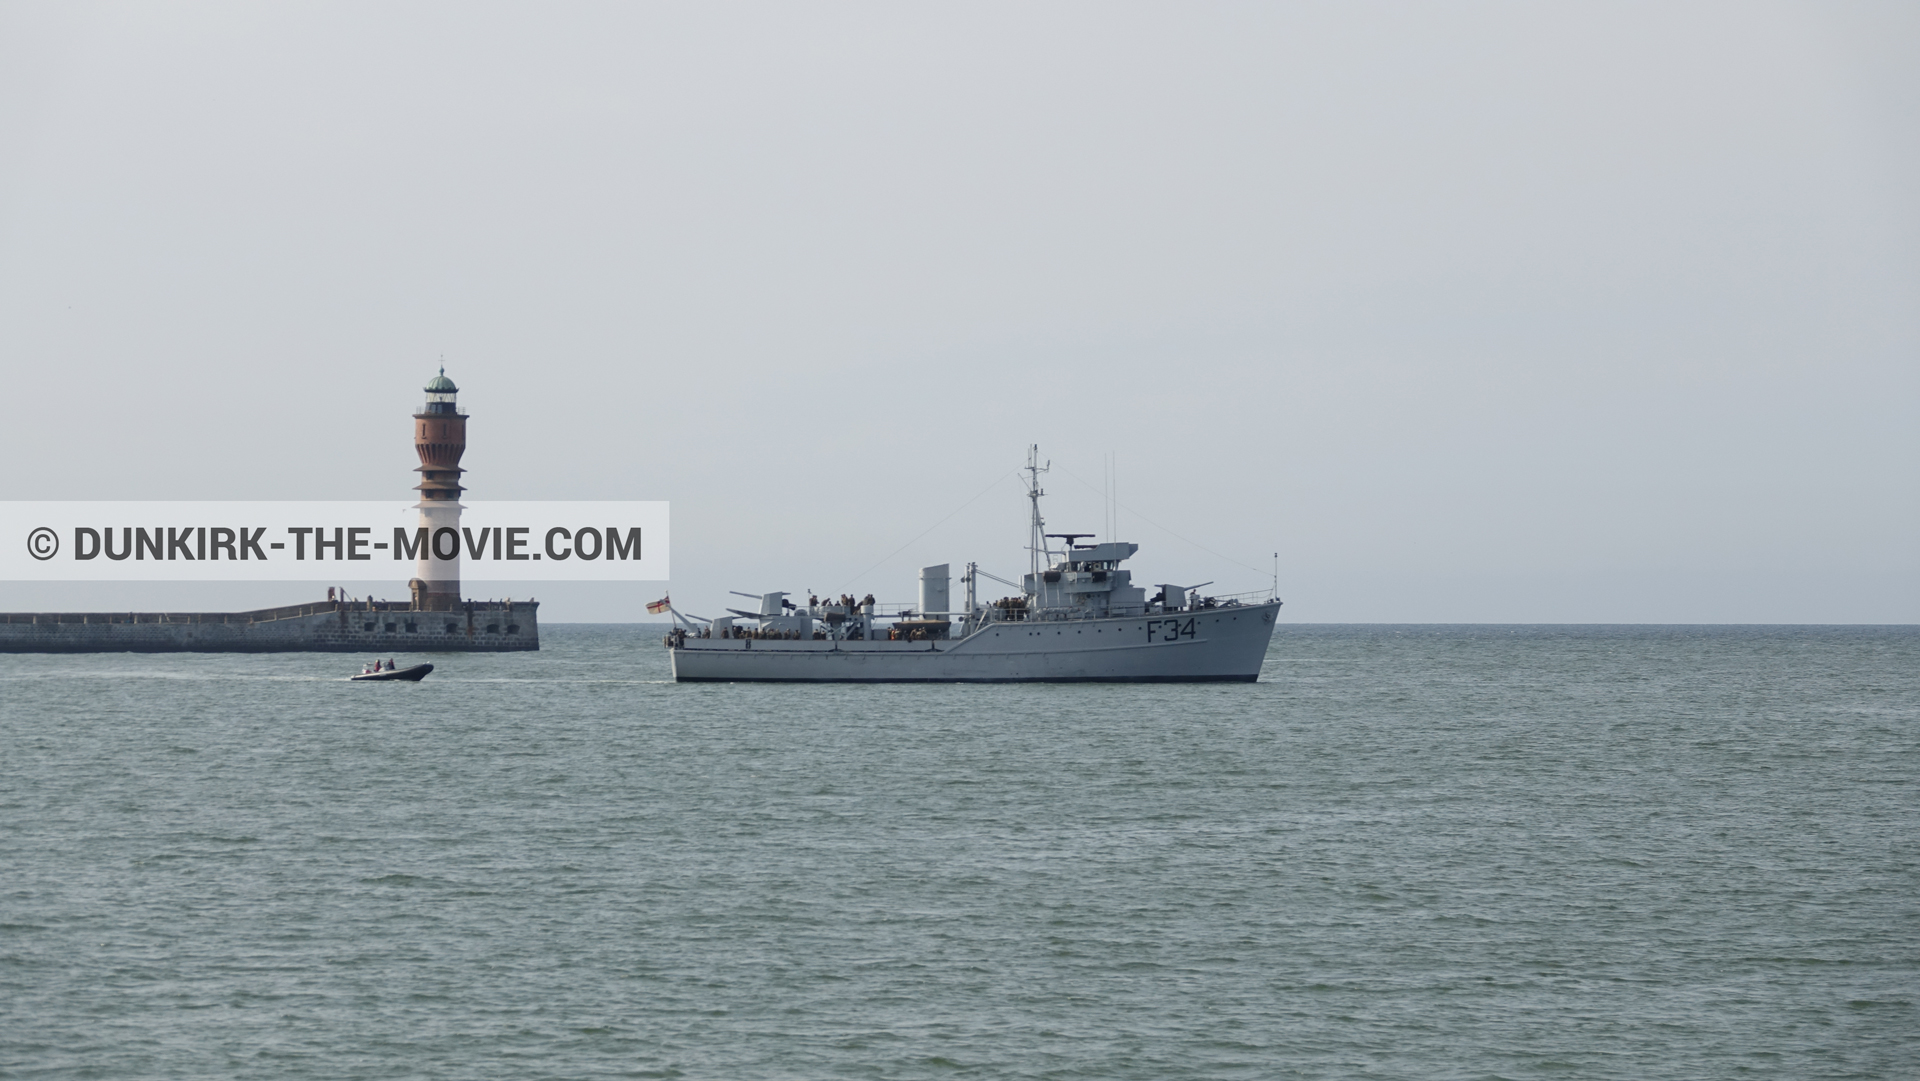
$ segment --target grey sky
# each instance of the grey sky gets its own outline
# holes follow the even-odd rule
[[[1117,454],[1122,504],[1121,535],[1144,544],[1136,577],[1258,588],[1275,550],[1292,620],[1914,622],[1920,598],[1920,7],[1888,4],[530,5],[310,5],[0,5],[0,355],[10,459],[0,498],[387,498],[412,485],[409,415],[442,353],[471,413],[471,497],[672,499],[676,600],[710,615],[728,589],[850,591],[910,600],[917,565],[971,559],[1009,577],[1024,566],[1021,494],[1011,475],[1030,441],[1051,458],[1050,521],[1062,529],[1100,529],[1103,454]],[[0,608],[277,603],[312,589],[0,585]],[[641,618],[651,586],[544,591],[549,620]],[[984,489],[978,501],[863,578],[860,573]]]

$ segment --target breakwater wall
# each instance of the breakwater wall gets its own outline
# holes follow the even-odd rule
[[[161,652],[301,652],[388,653],[538,651],[537,601],[470,601],[450,610],[420,610],[402,602],[324,602],[232,613],[0,613],[0,653]]]

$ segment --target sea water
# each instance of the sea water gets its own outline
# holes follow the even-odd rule
[[[1913,628],[1281,627],[1257,685],[673,685],[657,628],[555,626],[538,654],[413,656],[439,666],[422,685],[344,683],[368,658],[324,654],[0,656],[0,1076],[83,1078],[1899,1078],[1920,1075],[1920,633]]]

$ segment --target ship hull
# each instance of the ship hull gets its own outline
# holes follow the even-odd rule
[[[1258,679],[1280,605],[1271,603],[1163,614],[1082,620],[991,623],[963,639],[910,642],[882,642],[757,639],[691,639],[671,650],[675,680],[682,682],[1252,682]]]

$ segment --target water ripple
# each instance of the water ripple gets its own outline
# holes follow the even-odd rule
[[[1920,635],[1910,628],[1281,628],[1261,683],[1248,686],[674,686],[653,630],[559,627],[539,655],[445,656],[419,686],[344,683],[357,662],[325,655],[0,657],[0,1074],[39,1077],[1326,1078],[1898,1078],[1920,1074]]]

